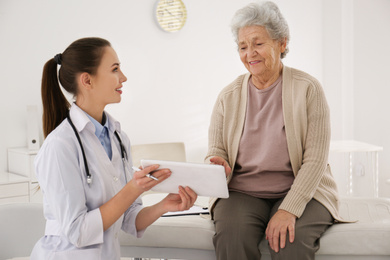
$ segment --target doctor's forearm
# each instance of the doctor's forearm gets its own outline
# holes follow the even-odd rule
[[[160,217],[168,211],[164,210],[160,203],[157,204],[152,206],[151,206],[143,208],[138,214],[136,218],[136,227],[137,231],[140,231],[145,229],[158,219]]]
[[[103,230],[105,231],[113,225],[126,211],[132,204],[143,192],[139,190],[130,185],[126,185],[123,189],[107,202],[99,208],[101,213],[103,224]]]

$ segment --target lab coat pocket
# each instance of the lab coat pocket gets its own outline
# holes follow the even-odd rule
[[[101,260],[100,248],[91,248],[89,249],[79,249],[56,252],[53,255],[53,260]]]

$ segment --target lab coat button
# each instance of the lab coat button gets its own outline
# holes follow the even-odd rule
[[[118,178],[116,176],[113,178],[116,183],[118,180]]]

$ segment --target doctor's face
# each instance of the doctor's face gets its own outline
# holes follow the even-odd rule
[[[127,79],[123,73],[120,68],[120,63],[116,53],[112,47],[106,47],[96,74],[96,75],[91,76],[91,82],[92,90],[94,94],[94,100],[100,105],[104,106],[111,103],[117,103],[121,101],[122,87],[122,83],[126,81]]]

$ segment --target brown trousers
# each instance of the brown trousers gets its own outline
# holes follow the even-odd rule
[[[230,192],[229,198],[218,200],[214,210],[214,221],[216,229],[216,233],[213,239],[216,255],[218,260],[256,260],[261,259],[261,254],[258,247],[261,240],[264,236],[267,225],[270,219],[276,212],[283,199],[261,199],[237,192]],[[285,248],[276,253],[269,247],[270,254],[272,259],[297,260],[315,259],[315,253],[319,248],[319,238],[325,232],[327,228],[333,224],[334,219],[325,207],[313,198],[307,205],[305,210],[302,216],[296,220],[295,233],[295,239],[293,243],[290,243],[287,235]]]

